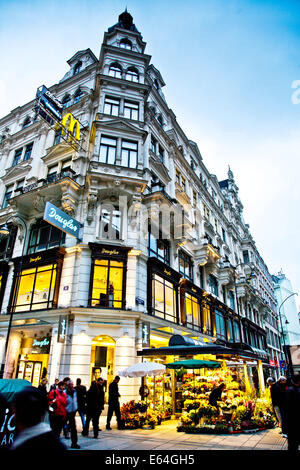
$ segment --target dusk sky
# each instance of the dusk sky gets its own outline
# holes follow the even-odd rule
[[[276,274],[281,268],[293,284],[294,291],[300,292],[299,248],[300,162],[300,94],[294,86],[300,90],[300,1],[184,0],[130,0],[123,2],[118,0],[26,1],[0,1],[0,39],[1,61],[0,86],[0,118],[34,98],[37,87],[43,84],[50,86],[58,82],[68,70],[67,60],[79,50],[90,48],[98,58],[104,32],[118,20],[119,14],[127,8],[147,44],[145,52],[152,56],[152,63],[161,73],[166,84],[163,90],[167,101],[188,138],[195,141],[198,145],[208,170],[220,180],[226,179],[229,164],[233,172],[244,208],[244,218],[271,273]]]

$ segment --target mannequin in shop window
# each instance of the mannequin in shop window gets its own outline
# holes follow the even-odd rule
[[[113,307],[114,290],[114,288],[112,284],[109,285],[108,294],[108,305],[109,307]]]

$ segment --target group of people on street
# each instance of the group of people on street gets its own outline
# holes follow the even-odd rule
[[[275,415],[283,437],[287,438],[288,442],[288,450],[293,451],[297,451],[300,444],[300,373],[289,380],[284,376],[280,376],[277,381],[272,377],[267,378],[267,383],[269,384],[272,403]]]
[[[94,438],[98,438],[99,432],[99,419],[104,408],[105,396],[106,382],[102,377],[92,381],[88,391],[85,386],[81,384],[81,379],[77,378],[75,388],[73,382],[68,376],[61,381],[56,379],[54,384],[50,388],[49,394],[47,394],[45,381],[40,384],[39,388],[41,392],[48,395],[49,411],[49,420],[51,428],[55,434],[59,437],[62,431],[67,439],[71,436],[71,448],[75,449],[79,449],[75,416],[77,412],[80,416],[82,425],[82,436],[88,436],[91,421],[92,423]],[[118,423],[118,429],[122,429],[122,424],[120,410],[118,385],[120,377],[116,376],[114,380],[109,386],[108,412],[107,417],[106,429],[111,430],[110,423],[114,412]]]

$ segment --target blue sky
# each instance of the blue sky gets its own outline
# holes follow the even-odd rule
[[[119,14],[127,7],[147,44],[146,52],[152,56],[152,62],[160,71],[166,83],[164,93],[169,104],[188,137],[197,142],[208,170],[220,179],[225,179],[229,163],[235,176],[244,208],[244,215],[259,249],[271,272],[275,273],[282,268],[292,282],[295,290],[300,291],[299,205],[300,201],[299,181],[300,167],[299,159],[300,139],[300,105],[292,102],[292,82],[300,79],[300,1],[186,0],[154,0],[124,1],[115,0],[29,1],[0,1],[0,39],[1,61],[0,86],[0,116],[34,98],[36,88],[42,84],[49,86],[59,81],[68,69],[66,62],[75,52],[90,47],[98,57],[104,33],[108,27],[116,23]]]

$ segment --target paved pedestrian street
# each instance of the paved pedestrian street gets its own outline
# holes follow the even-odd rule
[[[119,431],[113,418],[111,431],[105,430],[106,418],[104,415],[100,420],[100,425],[101,431],[98,438],[94,440],[92,428],[90,428],[89,438],[81,436],[81,426],[80,421],[77,417],[78,443],[82,450],[157,450],[169,450],[173,451],[182,450],[231,450],[262,450],[281,451],[287,449],[287,441],[279,432],[279,428],[272,429],[248,434],[216,435],[206,434],[185,434],[176,430],[177,421],[167,421],[158,426],[153,430],[140,429]],[[62,438],[62,441],[70,448],[70,440]]]

